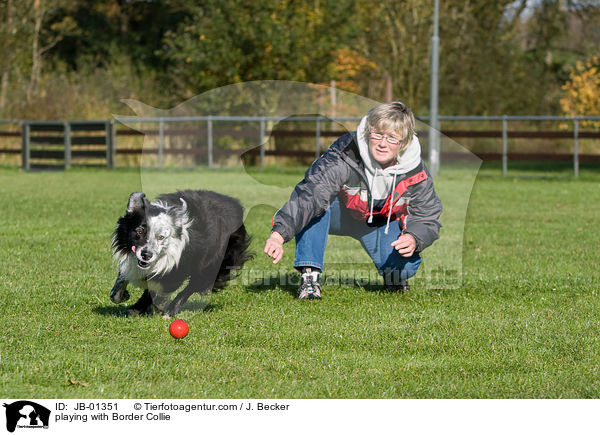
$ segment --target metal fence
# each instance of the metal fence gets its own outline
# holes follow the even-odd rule
[[[579,142],[580,138],[595,139],[600,139],[600,132],[596,131],[580,132],[580,123],[585,121],[596,122],[600,121],[600,116],[576,116],[572,117],[550,116],[505,116],[441,116],[439,121],[466,121],[470,122],[493,121],[502,121],[502,127],[501,133],[502,143],[501,159],[502,163],[502,174],[506,177],[508,170],[508,157],[509,121],[530,122],[551,121],[565,123],[565,122],[572,123],[573,127],[573,131],[547,132],[532,134],[537,132],[510,132],[510,137],[533,138],[573,138],[573,151],[572,156],[574,176],[579,177],[579,165],[580,161]]]
[[[53,122],[25,121],[21,123],[22,137],[22,167],[26,170],[40,170],[69,169],[72,165],[85,166],[105,166],[109,168],[114,168],[114,124],[110,121],[63,121]]]
[[[144,149],[144,153],[156,154],[156,167],[163,168],[165,154],[190,153],[190,150],[176,149],[166,149],[166,138],[172,135],[189,135],[204,136],[205,147],[201,151],[206,154],[206,166],[211,167],[215,166],[215,123],[245,123],[259,126],[254,130],[249,130],[248,134],[256,136],[258,165],[264,168],[266,155],[311,156],[318,157],[323,151],[322,138],[339,136],[346,131],[324,129],[325,124],[331,122],[357,122],[361,119],[357,117],[329,117],[315,116],[286,117],[252,116],[192,116],[188,117],[164,117],[150,118],[124,117],[117,120],[130,126],[137,125],[154,124],[157,128],[140,128],[136,131],[119,127],[116,121],[66,121],[42,123],[31,121],[0,121],[0,124],[11,124],[18,127],[17,131],[0,131],[0,137],[21,137],[22,143],[21,150],[13,148],[0,148],[0,154],[14,154],[21,153],[23,168],[29,169],[32,146],[31,125],[46,125],[60,126],[62,135],[59,139],[46,137],[37,141],[48,139],[55,144],[62,140],[64,147],[59,150],[50,150],[56,155],[62,152],[66,168],[70,166],[73,155],[71,134],[73,130],[82,129],[95,125],[104,132],[104,140],[94,139],[96,144],[102,143],[106,149],[94,152],[98,155],[104,151],[107,166],[113,168],[116,154],[141,154],[143,149],[127,150],[119,148],[117,138],[121,136],[144,135],[157,138],[157,145],[155,149]],[[578,177],[581,157],[579,139],[600,139],[600,131],[596,129],[588,131],[581,131],[581,122],[600,122],[600,116],[585,116],[571,117],[549,116],[439,116],[440,126],[443,135],[455,140],[462,138],[484,138],[501,140],[501,149],[499,153],[483,153],[477,154],[485,160],[499,159],[502,163],[502,175],[507,176],[509,160],[522,158],[518,153],[509,153],[509,140],[521,138],[534,139],[545,138],[550,139],[571,140],[573,145],[571,153],[559,155],[563,160],[567,158],[572,161],[574,175]],[[283,153],[273,150],[267,150],[267,136],[274,137],[284,135],[294,137],[314,137],[314,150]],[[546,122],[555,122],[572,125],[572,129],[555,131],[512,130],[510,125],[525,122],[529,123]],[[453,130],[446,127],[457,122],[501,122],[501,130]],[[267,126],[282,122],[313,123],[313,128],[282,131],[267,131]],[[182,129],[166,128],[177,123],[192,123],[202,127]],[[600,152],[583,156],[588,161],[600,161]],[[534,157],[541,160],[549,159],[552,155],[541,153]],[[428,137],[428,130],[419,132],[420,137],[424,138]],[[421,117],[417,120],[427,123],[428,117]],[[84,157],[85,151],[81,150],[79,155]],[[445,158],[442,148],[442,160]],[[220,149],[219,153],[228,152]]]
[[[321,155],[323,151],[321,141],[321,137],[338,137],[346,132],[341,130],[323,130],[322,126],[324,122],[359,122],[361,117],[334,117],[330,118],[317,116],[280,117],[266,116],[192,116],[188,117],[173,117],[141,118],[133,117],[120,119],[128,124],[149,123],[158,124],[158,130],[142,130],[146,134],[157,135],[158,141],[156,152],[158,157],[156,167],[161,168],[163,164],[163,158],[165,150],[165,137],[169,136],[169,131],[165,128],[165,124],[191,122],[202,123],[206,125],[207,167],[214,167],[214,144],[214,123],[218,122],[229,123],[257,123],[259,126],[258,130],[259,164],[262,169],[265,165],[267,136],[274,137],[282,135],[300,137],[314,136],[314,156],[316,158]],[[296,130],[284,132],[267,131],[267,123],[278,123],[283,121],[288,122],[314,122],[314,130]],[[313,153],[300,152],[288,155],[293,156],[307,156]],[[279,153],[268,153],[275,156]],[[194,130],[188,130],[190,134]],[[285,153],[278,154],[285,155]]]

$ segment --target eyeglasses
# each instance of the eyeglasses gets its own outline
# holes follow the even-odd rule
[[[386,139],[388,144],[393,145],[397,145],[401,143],[402,139],[395,137],[378,133],[371,133],[370,135],[370,139],[375,142],[381,142],[384,138]]]

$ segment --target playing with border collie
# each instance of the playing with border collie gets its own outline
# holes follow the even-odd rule
[[[128,283],[145,290],[138,301],[122,313],[126,316],[136,316],[140,314],[151,314],[157,311],[165,316],[172,316],[178,313],[183,305],[193,293],[205,294],[223,287],[252,255],[248,251],[250,240],[243,223],[243,208],[236,199],[215,192],[186,190],[159,196],[155,202],[149,202],[143,192],[135,192],[130,195],[125,215],[119,218],[112,239],[113,255],[119,266],[118,276],[110,295],[111,300],[117,304],[129,300]],[[185,287],[176,293],[185,283]]]

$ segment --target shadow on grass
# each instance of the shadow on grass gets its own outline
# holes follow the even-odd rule
[[[214,312],[219,310],[222,308],[221,304],[215,303],[210,303],[203,301],[200,300],[196,301],[189,301],[184,304],[181,311],[193,311]]]
[[[245,291],[253,293],[260,293],[262,292],[276,289],[290,294],[291,295],[295,296],[300,282],[300,275],[296,272],[290,272],[286,273],[278,273],[263,279],[259,279],[245,286]]]
[[[221,308],[220,304],[212,303],[208,303],[204,301],[188,301],[183,306],[180,313],[185,311],[202,312],[212,312],[220,310]],[[104,306],[96,306],[91,310],[96,314],[108,317],[125,317],[124,312],[131,306],[127,305],[108,305]],[[150,314],[143,314],[140,316],[161,316],[161,314],[157,312]]]
[[[113,305],[111,306],[98,306],[93,308],[92,311],[96,314],[109,317],[123,317],[123,312],[126,308],[121,306]]]
[[[253,293],[259,293],[272,290],[278,290],[286,292],[293,296],[297,296],[297,292],[301,279],[300,274],[296,272],[290,272],[286,273],[281,273],[272,275],[266,278],[256,280],[245,287],[245,291]],[[353,280],[350,282],[341,282],[338,280],[329,281],[326,277],[324,281],[320,283],[325,290],[328,287],[349,287],[356,288],[375,293],[404,293],[394,289],[386,288],[383,282],[379,283],[361,283]]]

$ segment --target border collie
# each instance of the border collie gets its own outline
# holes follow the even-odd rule
[[[144,193],[137,192],[130,195],[125,215],[118,219],[112,242],[113,255],[119,266],[119,272],[109,298],[115,303],[125,302],[130,297],[127,287],[129,283],[144,290],[141,298],[124,312],[124,316],[135,316],[141,314],[150,314],[156,310],[167,316],[174,316],[191,295],[196,292],[204,294],[222,287],[233,277],[233,273],[252,257],[248,250],[250,239],[243,224],[243,208],[236,199],[210,191],[196,191],[186,190],[159,196],[156,202],[149,202]],[[185,287],[170,301],[170,297],[185,283]]]

